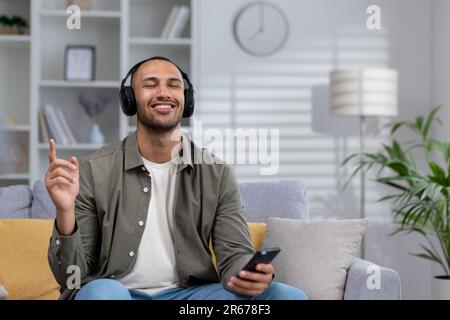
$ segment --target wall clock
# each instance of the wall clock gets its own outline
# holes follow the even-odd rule
[[[241,49],[250,55],[263,57],[271,55],[282,49],[288,39],[289,31],[289,23],[286,14],[280,8],[273,4],[263,1],[256,1],[248,4],[241,8],[234,17],[233,24],[233,35],[236,42]]]

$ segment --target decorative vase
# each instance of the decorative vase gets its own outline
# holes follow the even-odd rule
[[[103,144],[105,139],[103,134],[102,133],[98,124],[96,123],[94,123],[91,129],[89,137],[89,142],[93,144]]]
[[[434,277],[432,280],[432,299],[435,300],[450,300],[450,278],[443,276],[439,277]]]

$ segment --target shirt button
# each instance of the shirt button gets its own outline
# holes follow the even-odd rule
[[[133,257],[134,256],[134,252],[132,251],[130,251],[129,254],[130,257]]]
[[[145,171],[146,170],[144,166],[141,167],[142,171]]]
[[[149,189],[146,187],[144,189],[143,187],[143,192],[147,193]]]
[[[59,246],[60,246],[60,240],[56,240],[56,245]]]
[[[140,221],[138,222],[139,226],[143,226],[144,224],[144,222],[142,221]]]

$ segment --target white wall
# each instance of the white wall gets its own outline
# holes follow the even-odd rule
[[[270,1],[280,6],[289,17],[291,34],[286,47],[280,52],[268,58],[253,58],[242,52],[233,41],[231,28],[234,14],[248,1],[234,0],[226,1],[210,0],[200,2],[198,45],[197,117],[205,120],[206,124],[219,127],[239,127],[242,123],[249,125],[243,118],[230,116],[230,112],[243,105],[247,107],[260,105],[266,114],[274,118],[272,125],[255,116],[254,127],[280,127],[281,147],[281,170],[275,179],[294,178],[302,179],[309,188],[312,218],[358,218],[358,184],[354,183],[350,191],[343,192],[338,189],[349,172],[342,172],[340,164],[344,156],[356,148],[358,140],[353,129],[357,127],[357,121],[344,121],[328,117],[326,106],[313,103],[313,90],[327,85],[329,70],[339,67],[388,66],[400,70],[400,116],[409,118],[429,111],[431,98],[431,52],[430,48],[431,20],[431,6],[428,0],[381,0],[368,2],[359,0],[290,0]],[[372,221],[367,236],[367,258],[377,263],[396,269],[402,277],[403,299],[421,299],[430,297],[431,265],[407,254],[418,250],[418,240],[416,236],[386,237],[390,230],[385,226],[392,220],[387,207],[372,204],[383,193],[377,188],[369,185],[368,200],[368,213]],[[369,4],[379,4],[382,10],[382,31],[367,31],[366,26],[366,9]],[[273,114],[267,101],[272,101],[273,107],[289,111],[293,119],[298,119],[298,123],[285,124],[277,123],[277,115]],[[239,179],[252,179],[250,167],[237,171]],[[284,149],[286,140],[299,146],[293,155]],[[343,129],[340,137],[337,124],[349,126],[351,135]],[[297,128],[301,133],[289,138],[287,133]],[[267,84],[276,88],[272,96],[267,96],[271,91]],[[267,97],[266,102],[259,99],[262,94]],[[446,48],[450,51],[449,41]],[[244,94],[246,99],[240,98]]]
[[[440,118],[447,123],[447,126],[443,126],[437,127],[434,133],[435,137],[441,139],[450,140],[450,131],[448,127],[448,121],[450,120],[450,92],[449,88],[450,82],[450,39],[449,35],[450,25],[450,1],[444,0],[432,0],[433,16],[432,35],[431,39],[433,42],[433,53],[432,57],[433,73],[432,84],[433,106],[442,105],[446,107],[440,112]]]

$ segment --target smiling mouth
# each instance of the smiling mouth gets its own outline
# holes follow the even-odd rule
[[[171,104],[159,104],[151,106],[152,108],[160,110],[166,110],[170,109],[168,110],[175,108],[175,106]]]
[[[175,105],[165,103],[167,104],[156,104],[151,106],[152,109],[158,114],[162,115],[171,113],[172,109],[176,108],[175,107]]]

